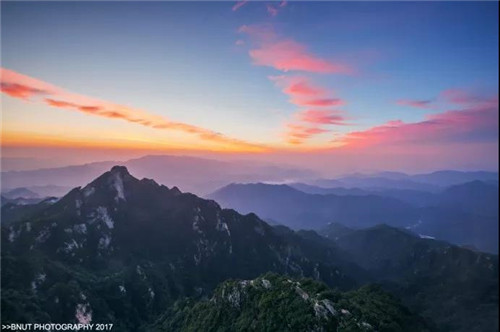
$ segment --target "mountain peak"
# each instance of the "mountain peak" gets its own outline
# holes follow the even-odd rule
[[[125,166],[121,166],[117,165],[111,168],[110,171],[104,173],[93,181],[90,183],[93,184],[97,182],[102,182],[110,184],[120,182],[121,184],[124,180],[137,179],[130,174],[128,170]]]
[[[170,190],[172,194],[176,195],[180,195],[182,193],[178,187],[176,186],[175,186],[170,189]]]
[[[118,174],[123,176],[124,175],[130,175],[127,168],[124,166],[116,165],[112,167],[110,171],[111,173]]]
[[[133,182],[138,182],[138,180],[130,174],[125,166],[117,166],[112,167],[110,171],[106,172],[97,178],[87,185],[82,189],[84,197],[92,196],[95,192],[99,192],[111,190],[114,196],[114,200],[117,202],[121,200],[126,202],[125,186]]]

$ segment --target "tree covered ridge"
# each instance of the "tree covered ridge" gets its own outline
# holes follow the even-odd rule
[[[301,331],[416,331],[422,332],[435,330],[420,317],[412,313],[393,296],[385,292],[378,285],[367,285],[353,291],[341,292],[313,279],[295,279],[272,273],[268,273],[252,280],[229,280],[220,284],[210,298],[196,299],[189,298],[179,301],[163,314],[151,328],[155,331]]]

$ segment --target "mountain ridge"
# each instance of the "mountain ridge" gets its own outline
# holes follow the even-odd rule
[[[56,202],[33,214],[2,226],[2,290],[5,295],[1,313],[5,322],[33,321],[35,317],[47,316],[54,322],[79,322],[82,315],[97,321],[119,321],[118,329],[128,331],[136,331],[180,296],[192,296],[207,293],[220,282],[230,278],[252,278],[268,271],[299,276],[310,276],[344,289],[356,286],[356,279],[346,274],[343,269],[363,270],[343,261],[339,251],[333,246],[326,248],[291,234],[278,234],[268,225],[254,214],[240,215],[233,210],[221,209],[216,202],[158,184],[150,179],[136,179],[123,167],[115,167],[85,186],[75,188]],[[25,306],[35,293],[37,299],[33,304],[37,309],[25,314],[19,306]],[[60,282],[73,279],[69,289]]]
[[[231,184],[222,188],[207,196],[228,208],[233,208],[242,213],[254,212],[265,219],[269,219],[295,229],[320,229],[329,223],[336,222],[352,227],[367,227],[382,223],[402,228],[408,228],[421,234],[431,236],[460,245],[472,245],[484,251],[498,253],[498,204],[498,187],[484,182],[469,182],[452,186],[441,192],[431,193],[408,190],[398,190],[382,192],[366,192],[362,194],[355,194],[308,193],[287,185],[278,185],[261,183]]]
[[[320,233],[344,250],[354,262],[370,272],[385,288],[402,299],[404,304],[412,308],[421,308],[420,312],[425,318],[430,318],[445,330],[456,331],[498,331],[498,255],[476,252],[455,246],[446,242],[423,238],[411,232],[386,225],[377,225],[366,229],[350,230],[331,224],[320,232]]]

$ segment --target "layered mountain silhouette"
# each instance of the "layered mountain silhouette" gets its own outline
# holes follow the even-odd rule
[[[317,176],[314,172],[307,170],[248,161],[222,161],[206,158],[183,156],[159,155],[149,155],[120,163],[128,168],[131,172],[139,177],[145,177],[154,179],[159,183],[169,186],[178,186],[181,190],[201,194],[207,194],[231,182],[274,181],[283,181],[287,179],[304,179]],[[57,196],[56,194],[62,192],[58,188],[72,188],[87,183],[118,163],[114,161],[106,161],[80,165],[20,171],[7,171],[1,173],[3,188],[15,189],[21,187],[25,187],[42,195]]]
[[[7,192],[2,193],[2,196],[8,199],[12,199],[21,198],[30,199],[34,198],[35,199],[40,197],[40,195],[33,191],[26,188],[20,187],[22,188],[16,188],[11,190],[5,191]]]
[[[359,195],[353,196],[328,194],[324,195],[304,193],[287,185],[275,185],[260,183],[254,184],[232,184],[222,188],[207,197],[217,201],[226,207],[234,208],[242,213],[255,212],[261,217],[273,219],[280,223],[295,229],[315,229],[323,227],[329,222],[337,222],[359,227],[364,227],[379,223],[386,223],[399,226],[404,226],[415,222],[419,219],[417,213],[410,205],[392,198],[370,195]]]
[[[468,172],[449,170],[436,171],[436,172],[420,174],[410,175],[398,172],[383,172],[372,174],[354,174],[333,179],[318,179],[309,183],[317,186],[329,188],[334,187],[357,188],[376,190],[394,189],[409,190],[437,191],[441,188],[478,180],[485,182],[490,182],[498,184],[499,176],[497,172],[477,171],[472,171]]]
[[[376,330],[421,327],[440,330],[473,331],[474,325],[493,332],[498,325],[498,316],[493,313],[498,307],[498,257],[457,247],[444,242],[423,239],[407,230],[403,231],[385,226],[373,229],[357,230],[339,226],[322,236],[312,231],[294,231],[284,226],[271,227],[254,213],[242,214],[230,209],[223,209],[215,202],[159,184],[152,180],[135,178],[123,166],[115,166],[85,186],[75,188],[60,199],[50,199],[35,205],[18,206],[7,222],[2,221],[2,323],[31,322],[112,322],[118,331],[162,331],[172,325],[186,331],[207,322],[201,317],[219,317],[227,313],[242,325],[255,311],[256,306],[263,309],[261,324],[271,324],[278,313],[288,308],[287,314],[308,321],[306,327],[328,330],[336,326],[372,328]],[[220,290],[235,284],[227,279],[252,280],[268,272],[280,274],[273,277],[262,277],[278,287],[268,290],[248,288],[249,303],[243,295],[240,310],[221,301],[221,307],[203,299],[228,299]],[[376,197],[373,209],[392,208],[395,223],[408,204],[390,198]],[[305,283],[310,301],[297,296],[295,288],[284,287],[283,280],[303,283],[304,276],[331,286],[333,293],[313,281]],[[345,293],[369,282],[380,282],[386,291],[367,288]],[[293,209],[298,202],[275,200],[274,204],[284,210]],[[234,321],[220,318],[220,330],[232,330]],[[259,307],[261,300],[275,299],[276,292],[284,294],[280,301]],[[279,193],[292,191],[298,198],[308,194],[287,187],[278,187]],[[359,226],[363,225],[369,214],[353,215]],[[331,300],[338,315],[332,315],[324,299]],[[403,299],[402,305],[385,292],[389,291]],[[352,205],[352,212],[356,204],[341,202],[337,206]],[[199,317],[189,324],[184,317]],[[447,309],[459,313],[451,316]],[[438,306],[442,301],[450,306]],[[353,317],[341,312],[347,310]]]
[[[460,245],[471,245],[485,251],[498,254],[498,186],[480,181],[474,181],[448,187],[444,190],[434,193],[412,190],[401,190],[367,191],[363,189],[323,188],[294,184],[295,188],[287,185],[276,185],[259,183],[253,184],[230,184],[207,196],[228,208],[232,208],[242,213],[254,212],[265,219],[270,219],[295,229],[320,229],[331,223],[341,223],[351,227],[368,227],[383,223],[398,227],[407,228],[422,235],[444,240]],[[301,188],[307,192],[296,189]]]

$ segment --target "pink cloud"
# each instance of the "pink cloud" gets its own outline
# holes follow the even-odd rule
[[[483,96],[479,95],[460,89],[449,89],[441,92],[440,97],[446,101],[453,104],[462,105],[468,105],[488,102],[492,101]]]
[[[432,108],[432,100],[415,100],[405,99],[401,99],[396,101],[397,104],[403,106],[407,106],[424,109],[428,109]]]
[[[301,76],[283,76],[273,76],[269,77],[276,85],[282,89],[282,92],[290,97],[290,102],[300,107],[334,107],[346,104],[342,99],[330,97],[333,92],[314,84],[308,78]],[[292,121],[286,125],[286,132],[285,136],[290,144],[301,144],[312,136],[320,134],[330,130],[320,127],[327,125],[345,125],[345,120],[340,111],[328,109],[307,109],[295,113]],[[314,124],[314,127],[306,126],[303,123]]]
[[[43,90],[16,83],[6,83],[2,82],[0,86],[0,90],[4,93],[12,97],[18,98],[22,99],[27,100],[35,96],[47,94],[47,92]]]
[[[269,78],[279,87],[282,88],[282,92],[289,96],[290,96],[290,102],[300,107],[332,107],[344,105],[345,101],[339,98],[331,97],[334,92],[321,87],[314,84],[307,78],[300,76],[273,76]]]
[[[246,4],[247,4],[248,0],[242,0],[244,1],[239,1],[234,4],[232,8],[232,11],[236,11],[242,7]]]
[[[46,98],[45,101],[49,106],[57,107],[62,108],[68,108],[77,107],[77,105],[76,104],[60,100],[50,99],[52,98]]]
[[[307,78],[302,76],[271,76],[269,77],[277,86],[281,88],[283,93],[293,98],[305,98],[303,97],[312,98],[320,98],[328,95],[328,91],[324,88],[314,84]]]
[[[239,32],[247,34],[250,38],[250,46],[249,55],[255,65],[271,67],[284,72],[293,71],[299,71],[313,73],[324,73],[353,74],[353,69],[346,64],[322,58],[311,53],[306,46],[290,38],[285,38],[278,36],[271,25],[244,25],[239,28]],[[312,83],[307,77],[299,76],[274,76],[269,78],[288,96],[291,103],[300,107],[334,107],[345,105],[345,101],[333,95],[333,91],[329,91],[325,88]],[[288,142],[294,144],[301,144],[310,137],[330,131],[320,126],[328,125],[343,124],[343,120],[331,110],[317,111],[306,111],[296,113],[294,119],[286,125],[286,137]],[[277,7],[268,5],[268,11],[273,15],[277,15]],[[278,7],[284,7],[288,4],[284,0]],[[315,126],[310,126],[311,122]]]
[[[147,112],[142,110],[108,102],[85,96],[69,92],[47,83],[7,69],[2,68],[0,73],[2,92],[12,97],[24,100],[43,97],[42,102],[52,107],[73,110],[96,116],[104,117],[114,119],[119,119],[149,127],[159,129],[180,131],[196,135],[202,139],[224,145],[229,145],[244,149],[244,148],[261,150],[265,148],[264,146],[229,137],[217,132],[204,128],[185,123],[177,122],[169,120],[164,117]]]
[[[296,145],[301,144],[306,140],[316,135],[327,132],[329,131],[316,126],[307,126],[296,124],[288,124],[287,127],[286,137],[288,143]]]
[[[309,123],[324,125],[347,125],[346,119],[340,111],[333,110],[329,110],[307,109],[309,110],[302,111],[297,114],[297,118],[301,121]]]
[[[345,105],[345,101],[339,98],[326,98],[314,99],[296,98],[292,98],[291,102],[299,106],[308,107],[332,107],[341,106]]]
[[[269,66],[282,71],[286,72],[294,70],[316,73],[333,73],[348,74],[352,72],[350,68],[344,64],[336,63],[315,56],[308,52],[305,46],[298,43],[292,40],[285,40],[272,44],[262,45],[255,49],[250,50],[249,54],[253,60],[254,64],[262,66]]]
[[[278,70],[286,72],[291,71],[300,71],[316,73],[324,73],[353,74],[352,68],[346,64],[324,59],[313,54],[308,50],[306,46],[288,38],[281,38],[276,35],[273,29],[268,26],[242,26],[239,31],[247,34],[255,41],[255,47],[250,50],[249,54],[255,65],[272,67]]]
[[[363,131],[351,132],[339,140],[347,146],[360,146],[358,147],[377,145],[402,145],[408,147],[413,145],[457,142],[498,141],[498,97],[494,97],[479,101],[473,104],[469,104],[465,108],[458,110],[450,110],[445,112],[427,116],[424,121],[413,123],[406,123],[400,120],[392,121],[386,123]]]
[[[293,82],[287,87],[283,90],[283,92],[291,96],[320,96],[326,94],[326,93],[325,89],[310,84],[306,81],[300,81],[298,82],[293,83]]]
[[[26,76],[4,68],[0,68],[0,88],[2,92],[12,97],[25,100],[57,92],[57,88],[54,86],[36,79]]]
[[[484,104],[489,99],[481,95],[477,95],[468,91],[461,89],[448,89],[441,92],[437,98],[423,100],[405,99],[400,99],[395,102],[399,105],[425,109],[434,109],[438,106],[433,105],[434,101],[439,101],[462,106]]]

